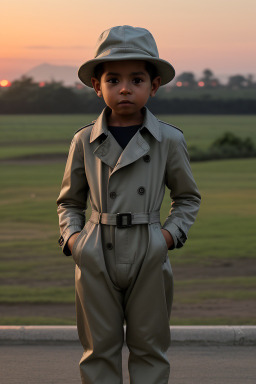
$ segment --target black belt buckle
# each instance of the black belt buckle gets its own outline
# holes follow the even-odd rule
[[[116,216],[116,224],[117,228],[127,228],[132,226],[132,214],[128,212],[129,213],[117,213]],[[123,219],[126,218],[126,223],[123,222]]]

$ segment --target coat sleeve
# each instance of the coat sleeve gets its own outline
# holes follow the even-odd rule
[[[71,255],[70,251],[67,246],[68,239],[75,233],[81,231],[85,223],[85,213],[87,206],[87,200],[89,188],[85,172],[83,150],[79,146],[79,145],[74,138],[71,144],[61,187],[61,191],[57,200],[57,211],[59,218],[60,233],[59,244],[62,248],[64,254],[68,256]]]
[[[185,140],[183,134],[179,134],[175,143],[171,142],[169,147],[167,164],[166,167],[166,184],[169,189],[172,202],[170,212],[163,226],[163,228],[170,232],[174,241],[174,248],[179,248],[183,246],[186,240],[189,229],[194,222],[200,206],[201,197],[194,179],[192,173],[189,161],[189,157]]]

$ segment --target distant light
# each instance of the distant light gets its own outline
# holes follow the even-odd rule
[[[10,87],[11,86],[11,82],[5,79],[4,79],[0,81],[0,87]]]
[[[199,87],[204,87],[205,85],[206,84],[202,81],[199,81],[198,84]]]
[[[39,82],[39,87],[44,87],[46,83],[42,81],[43,82]]]
[[[75,86],[75,88],[81,90],[79,89],[84,89],[85,88],[83,84],[76,83]]]
[[[182,85],[183,85],[181,81],[178,81],[176,84],[177,87],[182,87]]]

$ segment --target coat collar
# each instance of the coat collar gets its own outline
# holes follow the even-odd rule
[[[108,130],[107,125],[108,127],[107,120],[107,115],[109,112],[109,108],[108,107],[104,108],[102,112],[99,116],[95,122],[91,132],[90,139],[90,144],[103,134],[106,136],[108,136]]]
[[[142,129],[143,127],[147,129],[157,141],[161,142],[162,140],[162,134],[160,128],[160,123],[158,119],[148,110],[145,106],[143,110],[144,118]]]
[[[158,120],[148,109],[149,108],[144,107],[143,109],[144,119],[143,121],[142,128],[146,128],[152,135],[157,141],[161,142],[162,138],[162,136],[160,128],[160,124]],[[107,136],[109,135],[107,120],[107,116],[110,110],[107,106],[106,108],[104,108],[102,112],[96,121],[92,129],[90,137],[90,144],[103,134]]]
[[[105,108],[95,123],[92,129],[90,139],[90,143],[96,142],[94,141],[101,136],[106,138],[95,148],[94,153],[99,159],[113,169],[112,174],[119,169],[132,163],[142,157],[150,150],[150,146],[143,136],[142,129],[146,128],[159,143],[162,138],[159,121],[157,119],[147,108],[144,108],[144,119],[142,127],[133,137],[124,150],[120,146],[108,130],[107,125],[107,118],[108,108]]]

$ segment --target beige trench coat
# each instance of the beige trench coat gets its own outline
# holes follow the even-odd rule
[[[79,130],[72,141],[67,162],[60,195],[57,201],[61,235],[60,243],[66,255],[71,255],[65,244],[73,233],[81,231],[85,223],[85,215],[88,193],[90,197],[92,209],[101,212],[115,213],[120,212],[146,212],[159,211],[165,191],[165,185],[169,188],[172,201],[170,213],[163,225],[164,229],[168,230],[174,238],[175,247],[179,248],[186,242],[188,230],[195,220],[200,204],[200,196],[191,171],[186,145],[182,132],[175,127],[158,120],[146,107],[143,128],[131,140],[123,152],[122,149],[107,129],[106,115],[107,109],[104,110],[95,123]]]
[[[169,322],[172,300],[172,272],[167,253],[167,246],[161,231],[161,226],[158,214],[164,195],[166,185],[169,189],[172,202],[170,213],[162,227],[169,231],[174,239],[175,247],[181,247],[186,240],[188,231],[196,217],[200,202],[200,195],[192,175],[185,141],[182,133],[179,129],[160,121],[145,108],[145,116],[142,128],[134,136],[123,151],[119,145],[108,130],[106,116],[108,109],[104,110],[95,123],[83,128],[76,133],[71,144],[60,194],[57,201],[61,235],[60,243],[66,255],[71,255],[66,245],[71,234],[81,231],[73,246],[73,257],[76,263],[76,299],[78,332],[85,351],[80,363],[82,382],[87,384],[120,383],[121,367],[121,351],[123,340],[123,323],[125,319],[127,326],[126,340],[131,353],[129,363],[131,383],[168,383],[169,365],[165,354],[170,342]],[[114,214],[127,212],[134,214],[146,214],[154,212],[154,219],[144,224],[133,225],[127,228],[119,228],[115,225],[100,224],[100,213],[109,213]],[[85,214],[88,194],[90,199],[94,217],[86,221]],[[128,217],[124,216],[122,224],[127,222]],[[96,370],[94,361],[99,361]]]

